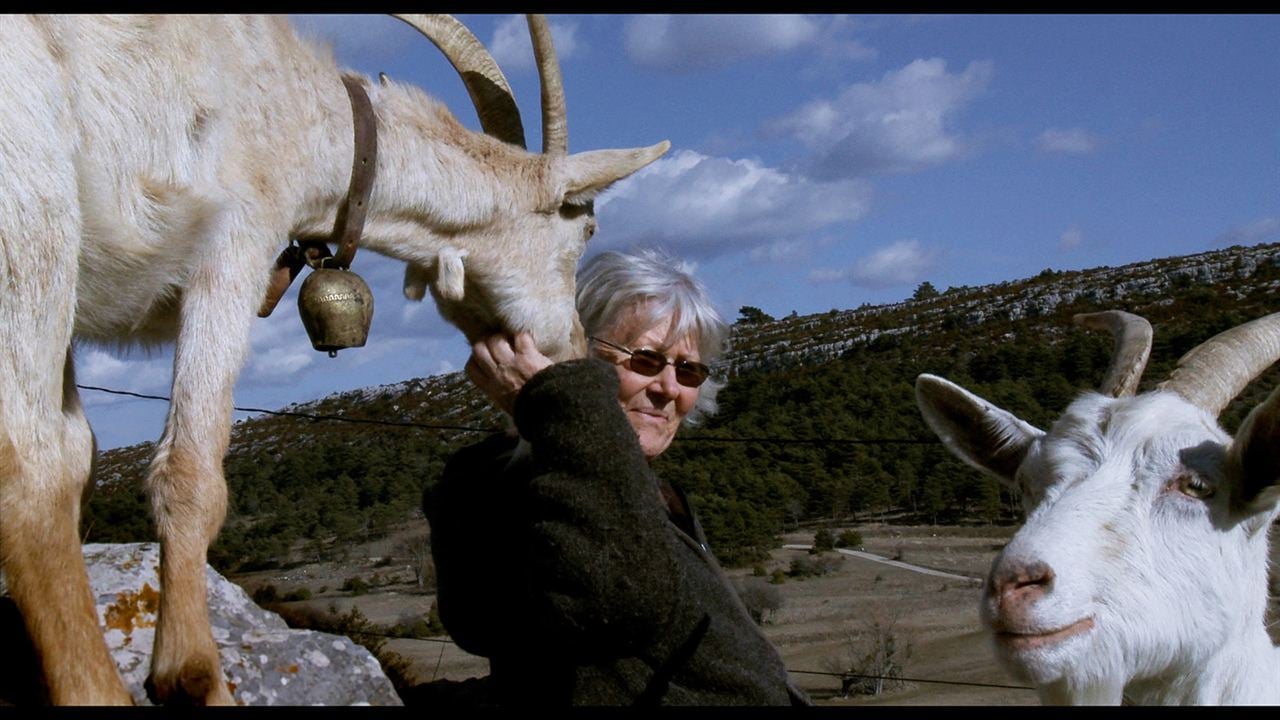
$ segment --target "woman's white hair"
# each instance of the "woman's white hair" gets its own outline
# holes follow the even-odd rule
[[[576,305],[587,336],[607,336],[623,321],[639,321],[642,327],[649,327],[666,317],[674,318],[667,342],[687,337],[696,342],[701,362],[711,366],[727,349],[730,331],[728,326],[711,303],[704,287],[692,274],[686,263],[656,249],[646,249],[633,254],[608,251],[598,254],[584,263],[577,275]],[[702,384],[696,405],[684,421],[695,426],[702,418],[715,413],[717,392],[725,383],[712,376]]]

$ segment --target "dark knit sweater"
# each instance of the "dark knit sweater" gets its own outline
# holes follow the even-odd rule
[[[456,643],[467,652],[490,658],[493,702],[512,705],[622,705],[641,704],[760,705],[806,704],[809,700],[792,686],[777,652],[759,630],[713,557],[704,549],[701,531],[691,513],[673,518],[617,400],[618,378],[613,367],[597,359],[556,363],[531,378],[516,398],[514,420],[528,446],[516,452],[516,439],[498,434],[459,452],[448,462],[441,481],[424,494],[424,510],[431,525],[440,618]]]

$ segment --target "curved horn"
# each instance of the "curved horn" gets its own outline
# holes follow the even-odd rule
[[[1073,321],[1078,325],[1091,329],[1109,331],[1116,340],[1111,363],[1100,387],[1100,392],[1117,398],[1134,395],[1150,355],[1153,335],[1149,322],[1142,317],[1125,312],[1112,310],[1094,313],[1073,315]]]
[[[548,21],[544,15],[530,14],[527,18],[534,53],[538,67],[541,86],[543,153],[562,155],[567,154],[567,121],[562,77]]]
[[[485,133],[522,148],[526,147],[523,128],[514,96],[506,79],[496,62],[475,35],[453,16],[440,14],[391,14],[412,26],[433,42],[449,60],[461,77],[477,110],[481,126]]]
[[[1222,332],[1189,351],[1178,362],[1178,366],[1167,380],[1158,385],[1156,389],[1172,391],[1216,417],[1250,382],[1273,364],[1280,356],[1280,313],[1274,313]]]

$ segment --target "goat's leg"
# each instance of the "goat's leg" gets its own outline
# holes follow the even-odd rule
[[[224,680],[218,651],[210,627],[207,604],[206,553],[225,515],[226,490],[219,466],[210,464],[208,456],[181,430],[175,433],[167,430],[147,480],[161,545],[160,581],[161,593],[151,668],[146,688],[153,701],[164,704],[185,705],[232,704],[232,698]],[[212,433],[205,442],[225,448]],[[181,425],[170,412],[169,427]]]
[[[250,325],[265,287],[272,248],[268,246],[258,256],[245,251],[218,256],[222,263],[210,263],[194,272],[185,292],[182,310],[182,326],[175,350],[172,398],[166,426],[147,480],[161,544],[161,598],[148,691],[154,700],[167,704],[233,704],[208,619],[206,567],[208,546],[216,537],[224,518],[228,496],[221,462],[229,445],[233,388],[248,347]]]
[[[178,370],[184,362],[175,360],[173,398],[165,432],[146,481],[161,543],[160,583],[161,597],[148,691],[154,701],[165,704],[229,704],[233,702],[223,676],[218,650],[212,636],[208,615],[206,567],[208,546],[214,539],[224,518],[227,495],[220,462],[228,444],[232,384],[226,381],[212,397],[204,395],[203,382],[192,389],[188,374]]]
[[[85,568],[77,528],[79,504],[91,464],[92,438],[76,397],[69,356],[76,304],[77,268],[82,232],[74,156],[75,119],[64,86],[66,66],[54,59],[39,19],[12,17],[0,23],[0,47],[27,62],[0,65],[0,87],[23,89],[0,102],[0,168],[4,168],[4,191],[0,193],[0,558],[10,595],[21,615],[40,662],[49,700],[59,704],[128,704],[132,701],[105,646]]]
[[[0,546],[10,594],[18,608],[40,659],[50,701],[58,705],[131,704],[133,699],[125,689],[105,645],[83,561],[78,533],[79,505],[89,474],[93,449],[92,436],[77,400],[68,352],[63,410],[42,422],[29,420],[48,413],[21,410],[14,395],[5,394],[5,411],[26,414],[29,423],[22,433],[6,420],[6,432],[0,436]]]

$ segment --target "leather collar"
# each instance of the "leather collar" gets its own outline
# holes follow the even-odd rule
[[[287,246],[277,259],[263,302],[258,312],[259,317],[268,317],[304,264],[317,268],[349,268],[362,233],[376,170],[377,142],[377,122],[369,99],[359,79],[355,76],[345,75],[341,79],[348,93],[352,108],[354,133],[354,153],[351,178],[347,195],[337,210],[334,229],[329,238],[297,238],[298,244]],[[327,246],[329,242],[337,245],[337,255],[331,255]]]

